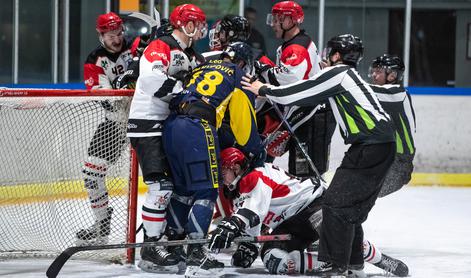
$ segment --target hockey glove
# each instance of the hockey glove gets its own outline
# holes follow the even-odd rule
[[[250,163],[250,165],[252,168],[263,167],[267,156],[267,151],[264,149],[262,149],[259,153],[258,155],[254,156]]]
[[[235,252],[232,257],[231,264],[236,267],[240,267],[247,268],[251,266],[258,256],[258,247],[255,245],[251,243],[240,243],[237,250]]]
[[[125,73],[117,77],[113,82],[112,86],[116,89],[134,89],[137,80],[139,75],[139,60],[140,59],[136,58],[129,64],[128,68]]]
[[[260,76],[265,72],[271,68],[272,66],[269,65],[261,62],[259,61],[255,61],[254,66],[256,75]]]
[[[184,70],[182,70],[171,76],[173,77],[177,80],[181,81],[183,85],[182,86],[184,89],[188,83],[191,79],[192,76],[190,71]]]
[[[220,249],[229,248],[231,245],[235,237],[240,236],[242,228],[244,225],[242,221],[238,218],[233,215],[230,219],[226,219],[222,220],[213,233],[211,237],[209,245],[209,249],[213,251],[219,251]]]

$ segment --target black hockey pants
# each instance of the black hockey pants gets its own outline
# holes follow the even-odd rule
[[[342,266],[363,264],[363,254],[362,250],[363,232],[361,225],[367,218],[369,212],[373,206],[380,190],[386,174],[393,162],[395,153],[395,143],[385,143],[384,144],[362,145],[352,145],[345,154],[343,161],[337,170],[329,187],[324,193],[322,206],[323,216],[320,239],[319,260]]]

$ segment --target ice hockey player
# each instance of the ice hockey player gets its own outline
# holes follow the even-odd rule
[[[308,34],[301,28],[304,18],[304,13],[302,7],[294,1],[282,1],[273,5],[271,12],[267,17],[267,24],[273,28],[276,38],[283,40],[283,44],[277,48],[276,67],[257,64],[257,73],[263,76],[266,81],[273,85],[286,85],[301,80],[305,80],[313,76],[321,70],[321,62],[316,45]],[[335,128],[335,120],[327,101],[311,107],[285,107],[285,113],[288,121],[310,156],[319,172],[322,174],[327,171],[330,141]],[[292,140],[288,145],[289,133],[282,129],[277,132],[274,142],[268,142],[268,153],[272,156],[280,156],[289,149],[289,172],[299,176],[313,176],[313,171]],[[263,108],[257,109],[259,122],[265,135],[272,132],[269,127],[277,126],[279,116],[274,113],[271,105],[266,104]]]
[[[163,122],[168,116],[170,112],[168,103],[175,93],[181,92],[186,79],[190,72],[203,58],[192,50],[193,43],[205,36],[207,32],[206,15],[200,8],[192,4],[183,4],[175,8],[170,15],[170,22],[173,27],[172,35],[164,35],[151,42],[145,50],[140,60],[140,74],[136,84],[136,88],[130,109],[127,134],[130,138],[131,144],[136,151],[144,181],[147,185],[148,189],[142,209],[142,217],[144,228],[144,241],[158,241],[163,235],[166,224],[166,209],[173,191],[173,185],[168,166],[167,158],[163,150],[162,137]],[[143,247],[141,251],[141,260],[138,267],[146,271],[175,273],[181,270],[185,261],[183,248],[179,247],[164,249],[153,247]],[[176,239],[171,235],[167,235],[169,240]]]
[[[125,114],[126,104],[122,102],[112,103],[104,100],[101,104],[105,111],[105,121],[99,124],[96,130],[88,148],[88,157],[83,164],[84,184],[88,194],[92,210],[95,217],[95,222],[91,227],[82,229],[76,233],[77,244],[105,243],[109,235],[113,208],[109,206],[109,197],[105,182],[106,176],[109,169],[118,159],[125,145],[126,133],[126,118]],[[84,81],[87,89],[113,89],[112,84],[117,77],[125,72],[132,59],[130,44],[123,39],[123,23],[121,18],[113,12],[98,16],[96,23],[96,29],[101,45],[90,53],[84,65]]]
[[[211,51],[201,54],[205,57],[206,61],[215,60],[219,60],[222,52],[230,43],[239,41],[243,42],[249,37],[250,33],[250,29],[249,24],[247,19],[241,16],[235,15],[225,15],[222,19],[217,21],[209,32],[209,46]]]
[[[306,251],[307,247],[319,238],[319,232],[322,220],[321,203],[325,186],[323,182],[314,181],[293,176],[276,166],[265,162],[262,167],[251,168],[249,161],[243,153],[236,148],[231,147],[221,151],[221,163],[223,179],[223,187],[227,196],[234,200],[235,208],[235,213],[221,222],[212,234],[210,248],[216,251],[230,246],[233,239],[238,236],[245,235],[255,236],[260,235],[263,225],[271,229],[270,234],[291,234],[293,239],[286,242],[266,242],[261,249],[261,257],[264,264],[270,274],[314,274],[323,264],[317,260],[317,253]],[[399,276],[408,276],[408,267],[399,260],[391,258],[383,254],[366,239],[363,243],[363,254],[365,261],[374,264]],[[259,254],[259,247],[250,243],[240,243],[232,257],[232,266],[249,268]],[[362,265],[349,265],[349,277],[366,277]],[[232,184],[237,176],[242,176],[238,183]]]
[[[126,42],[123,36],[124,32],[122,19],[116,13],[112,12],[98,16],[96,23],[96,29],[101,45],[89,54],[84,66],[84,82],[87,89],[112,89],[112,83],[117,77],[125,72],[132,59],[131,50],[131,42]]]
[[[329,100],[345,143],[351,145],[345,154],[341,164],[337,169],[330,185],[323,197],[322,208],[323,220],[321,229],[319,251],[319,260],[330,263],[328,267],[323,268],[323,274],[328,276],[343,275],[347,272],[348,265],[358,265],[363,263],[362,249],[363,235],[362,224],[373,206],[378,195],[387,172],[392,164],[396,150],[393,125],[389,115],[384,111],[368,83],[363,80],[355,69],[363,53],[363,45],[361,39],[349,34],[334,37],[328,41],[326,53],[327,67],[310,79],[279,87],[264,84],[258,81],[251,83],[249,78],[245,77],[243,82],[244,88],[262,96],[266,96],[276,103],[287,105],[311,106]]]
[[[142,20],[145,20],[149,26],[151,26],[149,31],[143,35],[141,35],[135,39],[132,45],[131,49],[133,56],[133,60],[128,67],[125,73],[116,78],[113,83],[113,87],[117,89],[135,89],[136,82],[139,75],[139,65],[140,59],[146,47],[154,40],[160,37],[164,36],[168,36],[172,34],[173,28],[168,19],[164,18],[160,20],[160,25],[158,28],[157,25],[159,25],[156,21],[148,16],[138,13],[134,13],[128,16],[134,15]]]
[[[175,187],[169,208],[172,213],[167,216],[168,229],[182,237],[187,236],[192,239],[206,237],[211,220],[220,182],[219,159],[219,140],[217,132],[228,108],[231,128],[237,143],[249,156],[255,157],[254,163],[264,162],[264,150],[256,127],[254,105],[255,96],[241,89],[240,81],[246,72],[251,72],[253,67],[252,47],[240,41],[229,45],[223,52],[219,61],[213,60],[200,66],[193,70],[191,80],[181,96],[171,105],[175,110],[174,114],[170,115],[164,125],[164,149],[169,158],[169,163],[174,179]],[[187,250],[186,277],[195,277],[199,276],[214,277],[221,274],[224,264],[210,257],[202,245],[190,245]]]
[[[396,154],[395,159],[386,177],[378,197],[383,197],[398,190],[410,181],[413,170],[413,161],[415,154],[414,134],[416,126],[414,109],[413,109],[411,97],[407,91],[401,84],[403,74],[405,67],[403,61],[396,55],[385,54],[374,59],[370,67],[370,76],[372,81],[376,86],[371,86],[383,108],[391,117],[394,123],[396,139]]]
[[[209,32],[209,46],[211,51],[202,53],[206,61],[216,60],[220,60],[222,51],[231,43],[240,41],[243,42],[250,36],[250,27],[247,19],[241,16],[235,15],[226,15],[220,20],[216,21]],[[231,207],[229,203],[223,195],[220,189],[219,195],[216,201],[214,219],[218,221],[231,211]],[[230,131],[229,117],[226,117],[218,131],[221,140],[224,141],[225,134],[230,134],[230,144],[232,144],[232,135]],[[230,111],[226,110],[226,114]]]

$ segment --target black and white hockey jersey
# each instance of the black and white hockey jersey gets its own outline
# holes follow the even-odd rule
[[[112,83],[117,77],[125,72],[132,60],[131,47],[131,43],[123,42],[123,50],[118,53],[112,53],[106,50],[106,48],[102,46],[97,47],[96,49],[89,54],[84,65],[84,83],[87,89],[112,89]]]

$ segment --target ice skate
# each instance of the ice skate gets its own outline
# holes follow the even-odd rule
[[[169,251],[159,246],[150,246],[146,247],[142,247],[140,252],[141,256],[141,260],[138,264],[138,267],[147,272],[157,273],[161,273],[176,274],[185,269],[185,262],[184,251],[182,246],[177,246],[180,248],[175,248]],[[157,241],[158,239],[154,237],[145,240],[146,242]]]
[[[220,262],[208,255],[206,250],[200,245],[194,244],[196,245],[188,245],[188,257],[186,261],[186,266],[187,264],[185,275],[186,278],[201,277],[218,277],[223,275],[224,264]]]
[[[326,263],[326,264],[315,270],[309,273],[311,274],[317,276],[315,277],[334,278],[345,278],[349,277],[348,274],[347,268],[330,263]]]
[[[401,261],[397,259],[388,256],[384,254],[382,254],[381,260],[377,263],[373,264],[376,266],[399,277],[404,277],[408,276],[409,271],[407,265]]]
[[[362,264],[360,265],[349,265],[348,269],[348,273],[347,277],[350,278],[367,278],[367,276],[365,272],[364,271],[364,265]]]
[[[99,220],[95,221],[93,225],[88,228],[79,230],[76,234],[77,241],[76,244],[77,246],[84,245],[95,245],[104,244],[108,243],[108,236],[110,235],[111,227],[111,223],[113,208],[108,206],[107,210],[107,214],[106,218]]]

